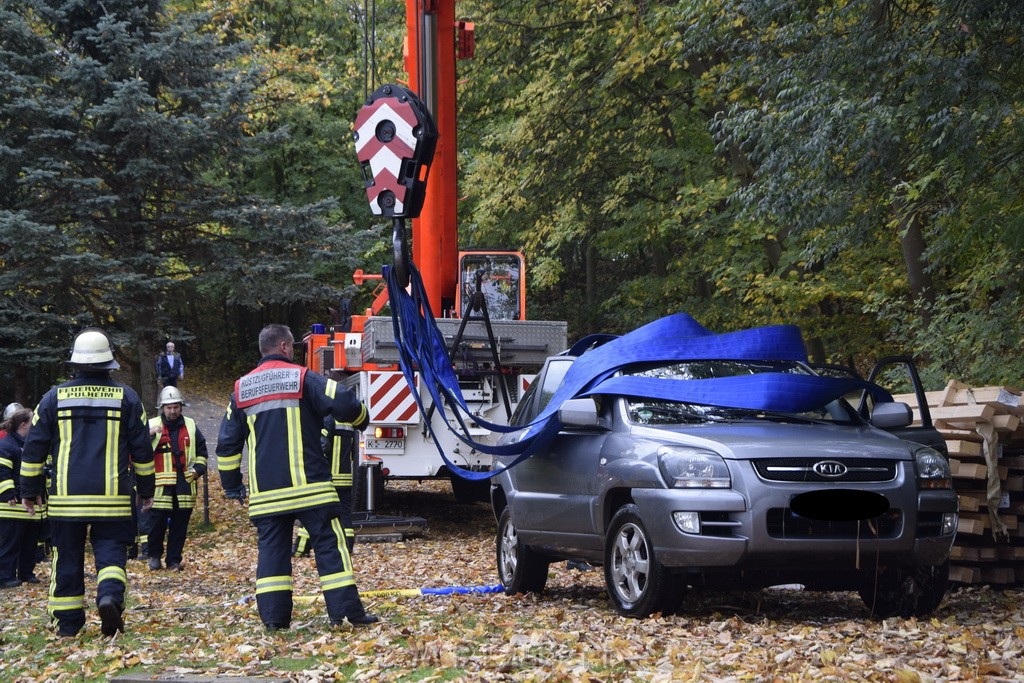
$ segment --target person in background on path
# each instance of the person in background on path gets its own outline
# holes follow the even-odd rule
[[[170,386],[176,386],[178,381],[184,377],[184,367],[183,362],[179,354],[175,352],[175,344],[172,342],[167,342],[164,352],[158,355],[156,365],[156,374],[161,385],[165,387]]]
[[[7,405],[4,410],[2,421],[0,424],[0,440],[7,436],[8,432],[7,428],[5,427],[6,423],[10,420],[16,410],[22,409],[23,407],[20,403],[14,402]]]
[[[23,583],[41,583],[34,573],[37,546],[41,529],[42,505],[31,514],[22,505],[19,484],[22,450],[32,421],[32,410],[21,408],[14,411],[10,418],[4,420],[3,428],[9,432],[0,442],[0,588],[11,588],[19,586]]]
[[[166,386],[161,392],[158,408],[162,413],[148,422],[154,453],[156,491],[151,508],[147,514],[149,531],[147,541],[148,565],[151,570],[160,570],[166,534],[166,568],[180,571],[190,518],[197,501],[197,482],[207,471],[207,441],[193,418],[182,415],[182,408],[185,404],[179,390],[173,386]]]
[[[119,368],[107,336],[99,329],[89,328],[76,336],[68,363],[77,375],[47,392],[37,406],[34,419],[25,441],[20,472],[22,501],[30,515],[43,503],[46,459],[52,455],[52,475],[47,501],[53,547],[48,609],[61,637],[75,637],[85,625],[85,546],[91,543],[96,573],[96,601],[103,635],[112,636],[124,629],[123,614],[127,589],[126,556],[132,537],[129,465],[134,466],[138,493],[143,500],[143,508],[148,510],[154,494],[153,454],[143,405],[136,391],[112,379],[109,371]]]
[[[290,627],[292,608],[292,532],[295,520],[300,521],[310,535],[329,619],[333,625],[364,625],[378,622],[377,616],[367,614],[359,596],[339,515],[339,501],[333,486],[329,465],[321,448],[320,433],[324,417],[331,415],[362,430],[368,425],[367,409],[354,393],[333,381],[292,362],[294,355],[294,336],[286,326],[274,324],[266,326],[259,334],[259,350],[263,357],[255,369],[237,381],[220,428],[216,453],[222,484],[229,499],[245,500],[246,493],[241,470],[242,448],[248,446],[248,475],[252,493],[249,503],[249,516],[258,533],[256,600],[261,620],[269,632]]]

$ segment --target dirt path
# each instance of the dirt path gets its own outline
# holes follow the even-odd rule
[[[216,451],[219,428],[227,406],[227,398],[220,404],[197,394],[189,392],[186,388],[182,388],[182,393],[188,405],[183,408],[183,413],[187,416],[193,418],[206,440],[209,459],[208,459],[210,470],[216,469]]]
[[[231,388],[229,383],[201,383],[185,378],[178,387],[187,404],[183,409],[183,414],[194,419],[206,439],[211,462],[215,457],[217,440],[220,424],[226,409]],[[129,377],[122,371],[116,371],[112,373],[113,378],[136,389],[143,401],[148,417],[158,415],[160,411],[156,406],[160,391],[159,387],[154,385],[145,389],[133,386]],[[202,369],[193,371],[201,378],[204,374]]]

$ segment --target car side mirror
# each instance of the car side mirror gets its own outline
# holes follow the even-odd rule
[[[871,415],[871,424],[876,427],[882,429],[893,429],[905,427],[911,425],[913,421],[913,414],[912,410],[908,404],[900,402],[888,402],[884,403],[876,403]]]
[[[600,417],[596,401],[592,398],[577,398],[567,400],[563,403],[558,412],[558,416],[562,426],[566,428],[607,428],[605,421]]]

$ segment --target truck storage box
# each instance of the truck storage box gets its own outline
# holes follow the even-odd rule
[[[546,358],[564,351],[567,347],[567,323],[563,321],[499,320],[490,322],[499,350],[499,360],[503,367],[529,367],[542,365]],[[363,363],[391,364],[399,361],[391,317],[368,317],[364,326]],[[484,321],[472,319],[466,325],[458,351],[454,357],[455,365],[490,363],[492,358]],[[461,319],[440,319],[436,322],[450,350],[462,323]]]

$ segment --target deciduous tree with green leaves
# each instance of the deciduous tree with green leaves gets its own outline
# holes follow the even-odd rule
[[[724,203],[733,189],[726,157],[716,154],[707,127],[711,104],[697,89],[699,84],[679,59],[678,9],[671,3],[617,3],[568,0],[548,3],[473,2],[471,12],[477,21],[477,57],[465,66],[462,140],[468,140],[463,193],[468,197],[464,235],[475,244],[524,248],[531,268],[531,308],[533,317],[567,318],[575,335],[590,331],[623,332],[648,320],[682,308],[713,325],[731,318],[737,302],[714,297],[716,271],[725,265],[713,246],[731,222],[731,209]]]
[[[1013,1],[988,2],[859,0],[831,3],[786,0],[770,3],[733,0],[720,3],[693,3],[683,25],[690,58],[719,54],[721,66],[704,77],[730,105],[715,122],[720,143],[740,148],[753,164],[752,178],[735,193],[749,223],[773,226],[782,258],[793,268],[774,268],[759,282],[749,282],[759,297],[817,290],[827,294],[817,305],[839,306],[826,324],[845,333],[868,321],[881,338],[875,343],[853,334],[851,357],[879,347],[911,349],[927,358],[935,379],[951,375],[969,382],[1018,382],[1024,368],[1019,354],[1021,253],[1007,237],[1021,231],[1023,48],[1019,36],[1024,7]],[[829,338],[830,353],[839,353],[845,334]],[[790,272],[795,288],[783,285]]]

